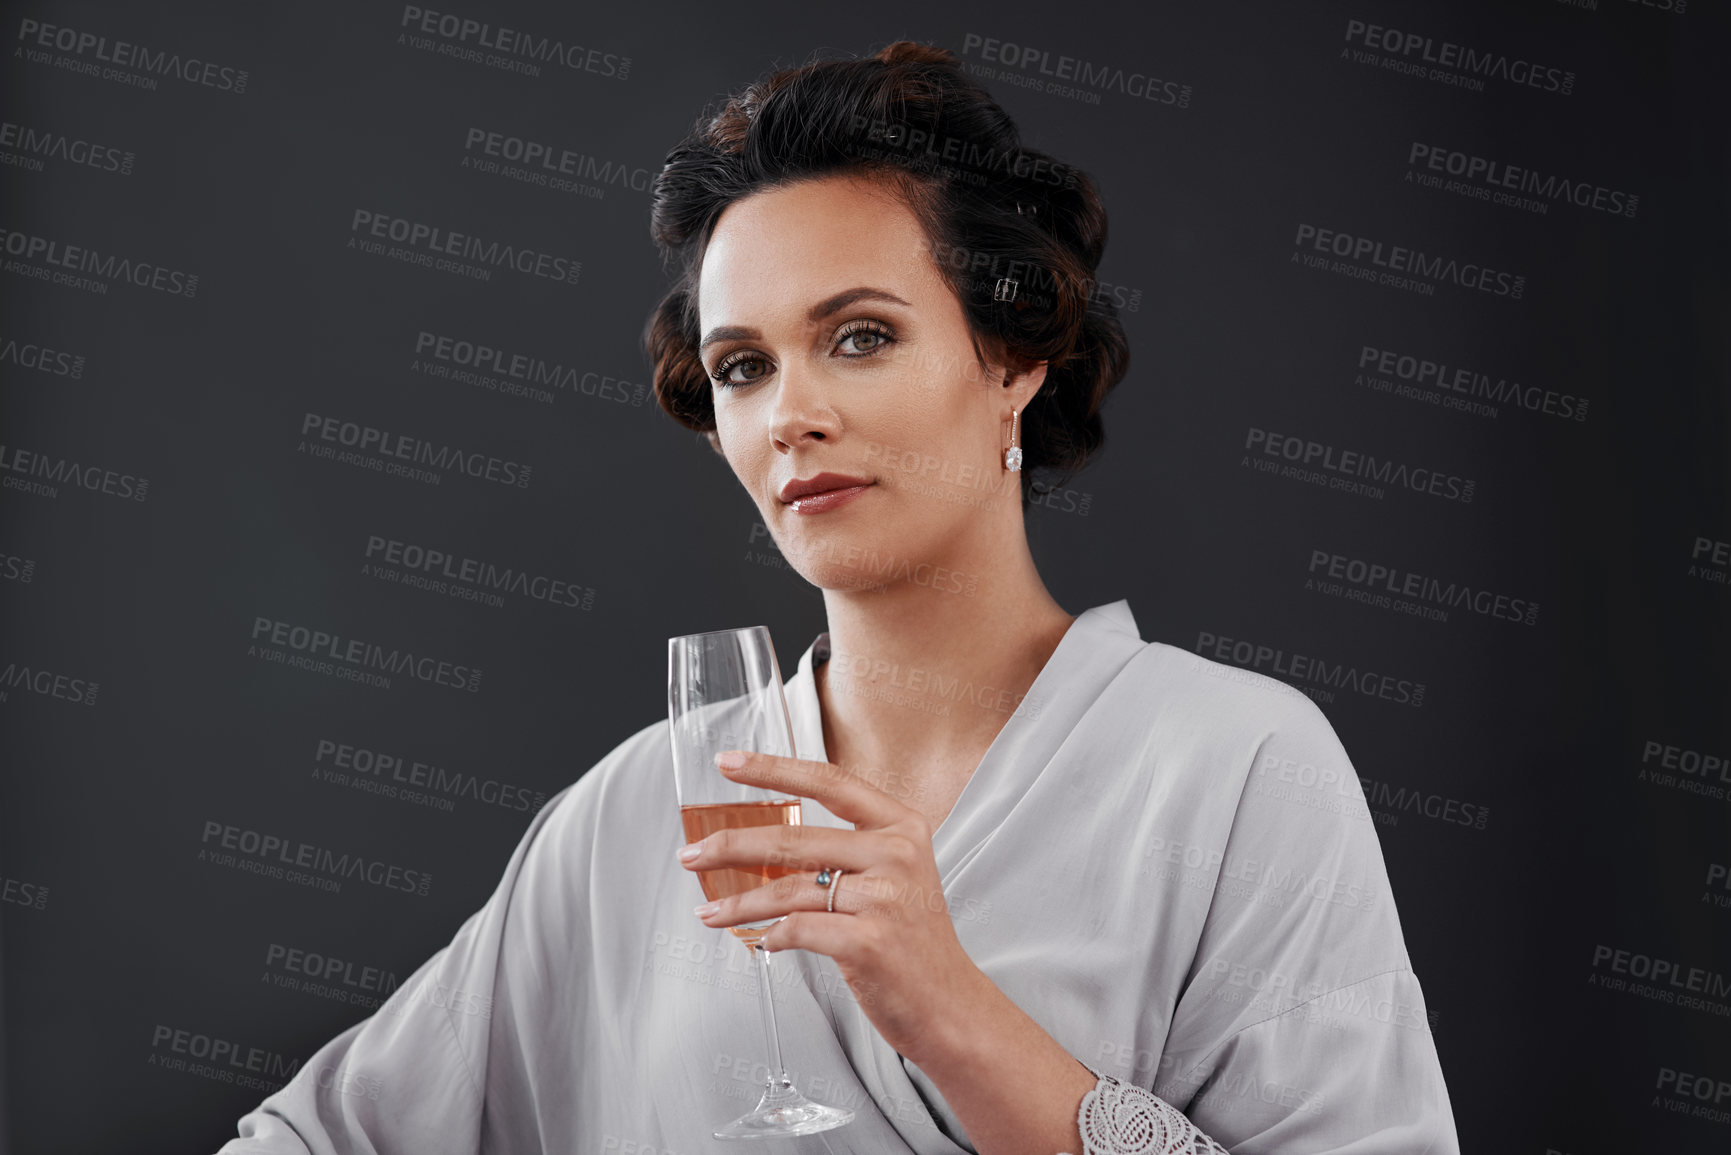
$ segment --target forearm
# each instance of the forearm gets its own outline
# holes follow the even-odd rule
[[[1097,1077],[997,988],[982,972],[934,1035],[931,1048],[913,1060],[936,1085],[980,1155],[1046,1155],[1083,1150],[1076,1119],[1083,1097],[1096,1086]]]

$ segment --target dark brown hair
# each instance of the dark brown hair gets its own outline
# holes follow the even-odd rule
[[[1043,153],[1023,147],[1012,119],[946,49],[901,40],[864,59],[820,60],[775,72],[708,111],[670,153],[653,186],[651,231],[666,264],[678,263],[678,277],[643,330],[657,402],[683,426],[705,432],[719,453],[710,382],[698,355],[697,286],[703,252],[724,208],[754,193],[823,175],[863,175],[887,182],[921,222],[937,268],[964,307],[977,359],[987,351],[1014,372],[1047,361],[1046,380],[1021,416],[1022,504],[1068,481],[1105,443],[1100,406],[1128,369],[1129,349],[1114,307],[1094,281],[1107,236],[1107,214],[1091,178]]]

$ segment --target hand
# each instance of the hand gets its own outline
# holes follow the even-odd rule
[[[921,1055],[941,1053],[969,1020],[970,1008],[1003,996],[967,955],[956,935],[935,861],[929,820],[856,774],[830,763],[748,752],[729,752],[744,755],[738,768],[721,767],[729,779],[791,795],[814,798],[856,829],[781,825],[725,829],[685,849],[698,851],[680,864],[689,870],[774,865],[792,872],[758,888],[697,908],[703,924],[717,928],[781,919],[761,940],[766,950],[804,949],[830,957],[880,1035],[901,1055],[919,1065]],[[836,886],[835,913],[827,912],[828,888],[815,885],[814,874],[825,867],[845,871]]]

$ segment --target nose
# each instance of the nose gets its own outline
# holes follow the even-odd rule
[[[783,366],[775,385],[775,394],[769,417],[769,432],[776,449],[784,454],[804,442],[831,440],[841,431],[840,419],[830,402],[827,384],[820,373],[802,366]]]

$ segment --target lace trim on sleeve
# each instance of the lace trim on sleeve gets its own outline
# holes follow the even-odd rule
[[[1089,1070],[1098,1076],[1097,1086],[1083,1097],[1077,1118],[1085,1155],[1231,1155],[1227,1150],[1200,1131],[1183,1113],[1143,1088],[1122,1082],[1111,1076]]]

